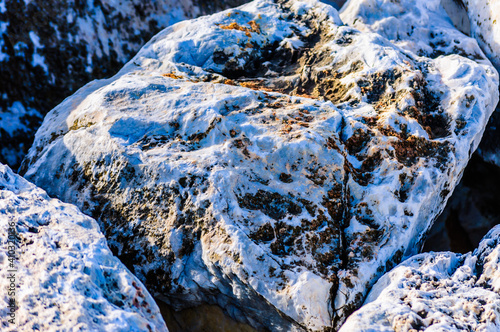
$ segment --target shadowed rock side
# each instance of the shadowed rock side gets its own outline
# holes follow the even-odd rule
[[[500,229],[498,225],[488,233],[474,252],[464,255],[449,252],[420,254],[409,259],[382,277],[373,287],[363,307],[350,317],[340,331],[397,331],[500,331],[500,242]]]
[[[34,0],[30,1],[16,0],[0,0],[0,99],[0,162],[9,164],[12,168],[17,169],[32,143],[36,131],[40,125],[45,114],[82,85],[94,79],[113,76],[152,36],[167,26],[185,19],[211,13],[247,2],[243,0],[224,0],[214,1],[184,0],[180,1],[164,0],[143,1],[139,0],[126,1],[100,0],[94,1],[68,0]]]
[[[8,331],[168,331],[156,303],[141,282],[127,270],[123,264],[111,253],[96,221],[83,214],[75,207],[50,198],[45,192],[12,172],[8,167],[0,164],[0,238],[2,245],[0,252],[0,286],[2,290],[0,294],[0,330]],[[16,300],[14,305],[17,309],[12,318],[10,307],[11,299]]]
[[[338,328],[348,315],[361,304],[367,291],[379,275],[421,248],[424,234],[453,189],[471,153],[475,149],[488,118],[498,100],[498,76],[487,60],[471,61],[482,53],[475,42],[462,35],[463,52],[436,57],[419,56],[397,47],[379,35],[343,26],[334,8],[312,1],[260,1],[229,11],[172,26],[154,37],[113,79],[91,82],[48,114],[22,167],[27,177],[61,199],[72,202],[99,220],[112,248],[156,296],[177,310],[214,303],[235,319],[261,330],[328,330]]]
[[[460,253],[465,253],[475,249],[487,232],[500,222],[500,205],[498,204],[500,195],[500,170],[497,166],[486,163],[479,155],[474,154],[465,171],[461,181],[450,198],[445,209],[430,231],[423,249],[425,251],[444,251],[448,250]]]

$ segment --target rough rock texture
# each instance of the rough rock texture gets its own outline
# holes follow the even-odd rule
[[[463,0],[468,12],[471,25],[471,35],[476,38],[481,48],[499,71],[500,69],[500,2],[489,0]],[[495,164],[500,167],[500,107],[495,111],[485,132],[483,140],[479,148],[479,153],[485,161]]]
[[[400,0],[396,1],[390,0],[350,0],[342,7],[341,18],[346,24],[351,25],[363,31],[370,31],[379,33],[404,49],[418,55],[433,58],[437,58],[442,55],[457,54],[482,63],[486,57],[479,49],[475,40],[466,36],[454,26],[445,9],[441,4],[441,0]]]
[[[342,19],[360,29],[379,32],[400,46],[415,53],[437,57],[452,52],[463,54],[463,49],[467,43],[475,43],[469,38],[465,38],[463,34],[451,26],[452,21],[459,27],[465,32],[468,30],[463,17],[466,13],[460,2],[452,0],[436,1],[399,1],[365,0],[363,1],[349,1],[343,8],[341,15]],[[431,234],[426,250],[437,250],[450,249],[461,252],[466,252],[473,249],[488,230],[498,222],[497,204],[498,200],[498,191],[494,183],[498,182],[497,172],[477,161],[465,175],[464,180],[452,197],[447,208],[439,220]],[[499,112],[495,112],[491,117],[479,148],[482,152],[489,147],[495,149],[500,146],[500,139],[495,124],[498,120]],[[483,58],[482,52],[478,52],[472,59],[479,59]],[[447,13],[454,16],[452,20],[447,17]],[[482,176],[479,172],[486,172]]]
[[[492,0],[462,0],[466,7],[470,21],[471,27],[471,35],[476,39],[486,55],[489,57],[496,68],[500,68],[500,2]]]
[[[475,153],[466,168],[461,181],[450,198],[445,209],[431,229],[423,249],[425,251],[450,251],[464,253],[474,250],[482,239],[495,225],[500,224],[500,204],[498,204],[500,195],[500,168],[486,162]]]
[[[420,254],[409,259],[385,275],[376,283],[368,296],[364,306],[350,317],[340,331],[461,331],[500,331],[500,226],[497,226],[488,233],[474,252],[464,255],[449,252]]]
[[[167,331],[157,305],[139,280],[129,272],[119,260],[113,256],[95,220],[83,214],[75,207],[50,198],[44,191],[15,174],[6,166],[0,164],[0,237],[2,247],[0,251],[0,330],[8,331]],[[12,319],[10,307],[11,298],[16,300],[15,324],[8,321]]]
[[[152,36],[165,27],[182,20],[217,11],[246,2],[242,0],[221,0],[213,1],[191,0],[154,0],[150,1],[134,0],[127,1],[109,0],[86,1],[76,0],[0,0],[0,99],[0,162],[8,164],[16,169],[31,145],[34,135],[46,113],[84,84],[94,79],[113,76]]]
[[[334,8],[312,1],[260,1],[233,10],[175,25],[158,34],[113,78],[88,84],[48,114],[22,167],[27,177],[57,197],[76,204],[99,220],[113,250],[155,294],[177,309],[205,304],[217,304],[233,317],[258,329],[313,330],[336,328],[360,304],[373,281],[405,257],[419,251],[425,233],[453,189],[469,157],[476,148],[488,118],[498,100],[498,75],[472,39],[461,35],[462,54],[446,53],[439,57],[423,56],[398,48],[379,35],[343,26]]]

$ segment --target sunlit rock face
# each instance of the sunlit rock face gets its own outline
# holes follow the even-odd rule
[[[211,13],[246,2],[235,0],[203,1],[193,0],[155,0],[151,1],[133,0],[129,1],[107,0],[97,1],[63,0],[30,0],[0,0],[0,86],[0,162],[7,163],[16,170],[29,148],[45,114],[64,99],[86,83],[94,79],[113,76],[152,36],[165,27],[185,19]]]
[[[461,34],[461,52],[443,46],[441,57],[397,47],[381,35],[344,26],[335,8],[313,1],[258,1],[233,10],[177,24],[159,33],[113,78],[89,83],[48,114],[21,169],[27,177],[56,197],[75,204],[99,221],[115,254],[161,299],[178,310],[203,304],[218,304],[230,316],[257,329],[322,330],[339,327],[346,317],[361,305],[368,289],[386,270],[420,249],[425,232],[439,213],[476,146],[498,99],[498,75],[472,39]],[[452,33],[452,23],[441,23]]]
[[[471,35],[476,39],[486,55],[489,57],[498,70],[500,67],[500,2],[487,0],[462,0],[467,10],[471,26]]]
[[[475,38],[486,55],[492,62],[497,69],[500,70],[500,2],[496,1],[478,0],[465,0],[461,1],[451,0],[444,0],[444,2],[459,3],[457,7],[463,7],[466,15],[468,15],[471,36]],[[478,150],[479,154],[485,161],[496,165],[500,167],[500,109],[498,109],[491,118],[490,122],[485,131],[483,140]],[[463,17],[463,11],[457,12],[456,16]]]
[[[0,237],[2,245],[0,252],[0,298],[0,325],[2,331],[137,331],[168,331],[155,302],[144,286],[110,251],[96,221],[80,212],[76,207],[51,198],[43,191],[14,173],[6,166],[0,164]],[[17,310],[11,312],[11,306]]]
[[[402,263],[378,281],[369,294],[364,306],[350,317],[340,331],[409,331],[414,330],[437,331],[500,331],[500,229],[498,225],[488,233],[474,252],[463,255],[449,252],[429,253],[417,255]]]

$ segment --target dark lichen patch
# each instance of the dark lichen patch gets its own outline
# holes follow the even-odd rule
[[[275,234],[274,229],[270,223],[267,223],[261,226],[260,226],[258,230],[250,234],[249,237],[253,240],[257,242],[266,242],[271,241],[275,238]]]
[[[396,82],[401,79],[402,75],[402,71],[397,69],[393,70],[389,70],[368,75],[357,81],[357,84],[361,89],[362,94],[366,96],[367,101],[372,104],[375,104],[380,101],[385,94],[388,87],[396,88]]]
[[[357,155],[364,149],[371,138],[373,136],[371,132],[362,130],[363,129],[357,129],[351,137],[346,141],[345,145],[349,153],[349,154],[357,156],[359,160],[363,159],[363,155]]]
[[[413,175],[405,173],[402,173],[399,175],[400,189],[399,189],[395,191],[395,195],[401,203],[402,202],[406,202],[408,198],[408,194],[413,185],[415,181],[415,177]]]
[[[449,153],[453,148],[449,141],[445,141],[431,140],[410,134],[406,126],[402,124],[400,133],[389,127],[381,127],[377,129],[386,136],[392,136],[398,138],[398,140],[392,141],[391,144],[395,151],[388,151],[388,153],[396,158],[398,162],[409,168],[414,165],[420,160],[424,160],[429,163],[432,157],[441,170]]]
[[[428,159],[430,157],[435,157],[440,161],[446,157],[449,151],[449,143],[447,142],[442,143],[433,141],[430,141],[423,138],[411,135],[411,136],[402,139],[392,144],[395,150],[395,154],[398,161],[405,166],[410,167],[418,162],[422,158]]]
[[[440,100],[436,95],[436,94],[429,90],[427,81],[420,75],[409,84],[414,88],[410,93],[414,100],[415,105],[402,110],[404,114],[416,119],[428,134],[430,139],[443,138],[450,135],[450,120],[447,114],[442,109],[440,105]]]
[[[294,247],[294,242],[298,239],[302,232],[301,226],[293,226],[289,225],[284,222],[277,222],[274,227],[274,231],[276,235],[276,239],[271,243],[270,248],[272,253],[279,256],[289,255],[292,251]]]
[[[281,182],[288,183],[292,183],[293,181],[292,176],[290,174],[282,173],[281,173],[279,177],[279,179]]]
[[[262,190],[258,190],[256,194],[247,193],[242,197],[238,196],[238,202],[241,207],[251,210],[258,210],[275,220],[280,220],[284,218],[288,215],[297,215],[302,212],[302,208],[290,197],[281,195],[275,192],[270,192]]]

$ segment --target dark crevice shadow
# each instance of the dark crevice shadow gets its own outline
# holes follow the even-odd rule
[[[462,179],[449,199],[446,207],[429,232],[428,238],[423,248],[423,252],[436,251],[449,251],[465,253],[476,248],[481,240],[491,228],[500,223],[500,168],[484,161],[476,152],[466,168]]]

